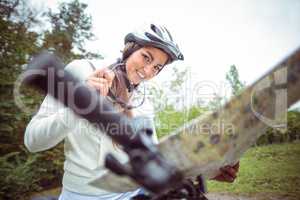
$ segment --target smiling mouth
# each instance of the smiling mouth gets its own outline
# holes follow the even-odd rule
[[[136,72],[138,75],[142,80],[146,78],[145,77],[141,72],[137,71]]]

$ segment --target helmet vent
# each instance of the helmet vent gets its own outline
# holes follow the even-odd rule
[[[151,24],[151,29],[158,35],[162,38],[163,38],[163,34],[160,29],[159,29],[153,24]]]

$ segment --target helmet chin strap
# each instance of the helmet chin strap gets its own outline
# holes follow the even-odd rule
[[[135,84],[133,83],[129,80],[126,68],[126,59],[125,61],[121,61],[119,62],[124,64],[120,65],[120,69],[124,74],[124,79],[128,92],[131,92],[138,87],[139,84]]]
[[[128,78],[126,70],[126,64],[120,59],[118,59],[117,63],[116,63],[113,65],[111,67],[112,70],[117,70],[122,72],[123,84],[125,84],[126,89],[127,87],[128,92],[131,92],[138,87],[139,84],[135,84],[131,83],[129,79]],[[111,91],[110,89],[109,91],[109,96],[112,98],[124,108],[128,110],[141,106],[144,103],[145,99],[145,95],[146,93],[145,88],[144,86],[144,90],[142,102],[137,106],[132,107],[134,106],[129,105],[124,101],[118,97],[114,95]]]

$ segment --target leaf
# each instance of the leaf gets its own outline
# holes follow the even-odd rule
[[[0,128],[0,132],[12,132],[13,130],[13,129],[10,125],[6,124],[1,124]]]

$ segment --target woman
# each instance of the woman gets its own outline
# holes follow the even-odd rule
[[[104,164],[105,155],[109,152],[113,154],[119,161],[125,162],[128,158],[109,138],[82,119],[78,118],[70,109],[63,106],[49,95],[47,95],[42,104],[38,112],[31,120],[26,129],[24,142],[29,151],[34,152],[42,151],[53,147],[64,139],[65,162],[64,165],[63,188],[59,200],[80,200],[128,199],[140,193],[141,189],[120,194],[111,193],[100,188],[94,187],[88,184],[89,180],[104,173],[105,173]],[[67,65],[66,69],[89,86],[98,90],[100,94],[107,97],[119,111],[130,117],[135,117],[139,115],[146,116],[153,119],[153,111],[147,99],[142,98],[141,102],[136,104],[132,103],[132,96],[142,82],[150,79],[157,75],[166,65],[176,60],[183,60],[183,56],[168,30],[164,27],[151,24],[148,28],[139,32],[129,33],[125,38],[125,46],[122,58],[116,62],[108,66],[103,64],[97,64],[87,60],[76,60]],[[230,179],[230,181],[235,178],[235,169],[229,166],[229,170],[225,170],[225,176],[221,174],[225,181]],[[154,131],[153,138],[154,142],[158,141]],[[219,176],[215,178],[221,180]]]

